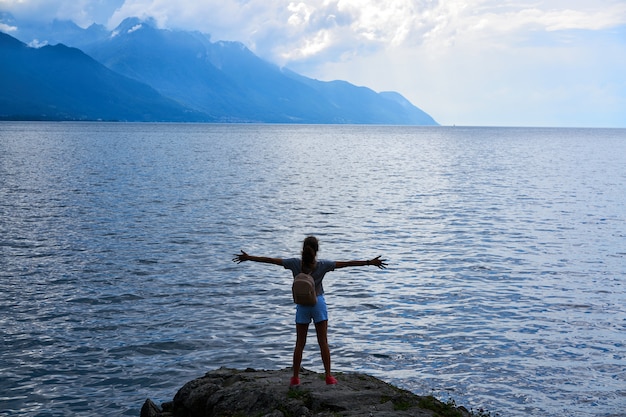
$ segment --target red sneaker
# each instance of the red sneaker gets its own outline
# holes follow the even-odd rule
[[[297,377],[292,377],[290,381],[290,387],[296,387],[300,385],[300,379]]]
[[[326,384],[329,385],[334,385],[338,383],[337,379],[330,375],[326,376]]]

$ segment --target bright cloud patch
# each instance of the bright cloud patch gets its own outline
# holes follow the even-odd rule
[[[7,33],[15,32],[17,29],[17,27],[6,24],[0,23],[0,31]]]
[[[142,28],[142,24],[138,24],[134,26],[128,30],[128,32],[129,34],[134,32]]]

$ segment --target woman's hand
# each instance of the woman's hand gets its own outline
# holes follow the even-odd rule
[[[377,256],[377,257],[370,260],[368,262],[369,265],[373,265],[379,268],[380,269],[385,269],[387,266],[386,259],[380,259],[381,256]]]
[[[250,257],[247,253],[242,250],[241,249],[241,253],[239,254],[234,255],[234,257],[232,260],[233,262],[240,263],[250,260]]]

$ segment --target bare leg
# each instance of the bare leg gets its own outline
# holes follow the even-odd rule
[[[309,324],[296,324],[296,331],[297,335],[296,342],[293,355],[293,377],[298,378],[300,368],[304,349],[306,342]]]
[[[331,357],[327,337],[328,321],[324,320],[315,324],[317,338],[324,367],[326,376],[331,376]]]

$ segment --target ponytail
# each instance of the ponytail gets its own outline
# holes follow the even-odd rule
[[[313,236],[309,236],[304,240],[302,254],[302,269],[306,269],[311,273],[315,265],[315,261],[317,253],[319,246],[317,238]]]

